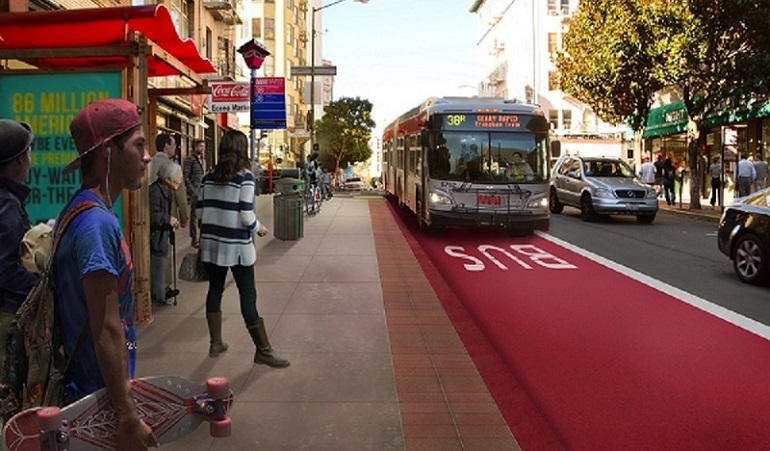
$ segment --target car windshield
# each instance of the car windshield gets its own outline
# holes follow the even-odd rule
[[[625,162],[618,160],[584,160],[585,170],[585,175],[589,177],[612,177],[625,178],[634,177],[634,173]]]
[[[545,180],[547,172],[545,154],[547,144],[546,135],[525,133],[481,132],[460,133],[456,132],[443,132],[438,135],[438,145],[430,155],[429,164],[431,177],[436,179],[451,180],[515,183],[536,183]]]

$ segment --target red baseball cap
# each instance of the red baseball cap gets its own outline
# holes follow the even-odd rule
[[[71,121],[70,130],[78,152],[79,156],[64,168],[63,174],[69,173],[80,167],[82,157],[105,142],[135,127],[142,125],[142,121],[139,107],[130,101],[122,99],[101,99],[90,103],[79,112]]]

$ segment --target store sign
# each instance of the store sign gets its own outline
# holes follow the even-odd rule
[[[250,108],[250,87],[248,82],[210,82],[211,90],[211,94],[208,101],[208,111],[214,113],[248,112]]]

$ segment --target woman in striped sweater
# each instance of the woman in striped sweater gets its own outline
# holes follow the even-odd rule
[[[239,292],[242,315],[249,333],[256,347],[254,362],[278,368],[288,367],[290,363],[276,355],[269,342],[264,322],[258,313],[256,304],[257,298],[254,276],[254,266],[256,259],[256,251],[254,245],[254,234],[262,237],[268,233],[267,228],[258,221],[254,212],[254,186],[255,180],[248,155],[248,138],[241,131],[227,131],[220,142],[217,166],[203,178],[201,193],[196,203],[196,212],[201,221],[200,244],[201,258],[209,274],[209,288],[206,301],[206,315],[210,336],[209,356],[215,357],[225,352],[229,347],[222,339],[222,320],[221,303],[228,268],[232,273]]]

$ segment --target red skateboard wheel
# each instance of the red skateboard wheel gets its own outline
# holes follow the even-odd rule
[[[60,429],[61,425],[61,420],[60,416],[61,412],[60,408],[56,407],[43,407],[37,411],[36,415],[39,423],[40,431],[45,432],[56,431]]]
[[[206,388],[208,395],[215,399],[225,399],[229,397],[230,393],[229,382],[227,378],[221,377],[215,377],[207,380],[207,388]]]
[[[231,434],[231,421],[230,417],[226,417],[222,420],[216,421],[212,421],[210,424],[210,434],[212,437],[219,438],[229,437]]]

